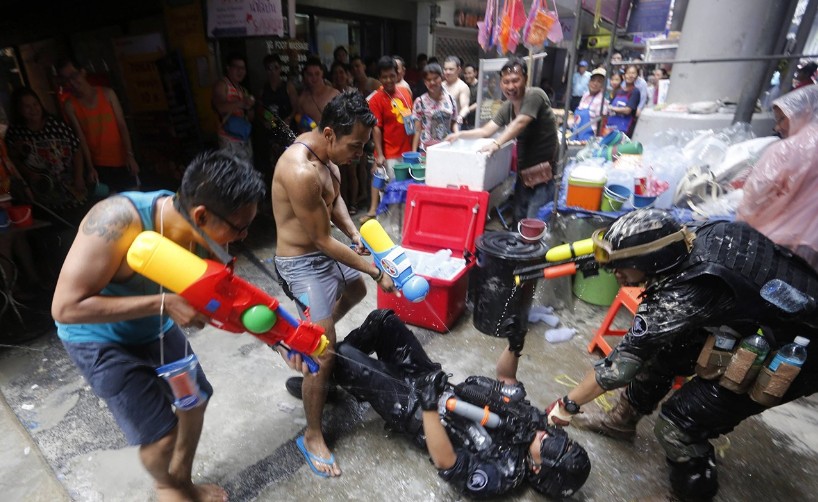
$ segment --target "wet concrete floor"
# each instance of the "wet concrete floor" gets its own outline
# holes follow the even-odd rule
[[[293,375],[278,355],[249,335],[234,335],[207,328],[189,337],[216,392],[209,405],[194,468],[194,481],[221,483],[235,501],[384,500],[456,501],[462,498],[438,477],[427,456],[404,438],[385,431],[382,420],[366,405],[358,405],[349,397],[326,407],[324,428],[344,475],[330,480],[316,478],[305,464],[294,443],[306,424],[301,403],[287,394],[283,382]],[[0,407],[0,490],[4,501],[153,501],[151,480],[139,463],[136,448],[128,447],[103,402],[96,397],[69,360],[53,333],[21,347],[0,349],[0,388],[5,402]],[[773,500],[815,500],[818,489],[815,467],[818,463],[818,400],[815,396],[769,411],[740,425],[728,438],[718,438],[720,501]],[[606,310],[572,298],[566,279],[538,285],[535,303],[555,304],[563,326],[577,327],[578,333],[571,341],[552,345],[544,339],[545,324],[531,325],[519,370],[532,402],[544,407],[583,376],[600,354],[588,354],[586,347]],[[588,450],[594,467],[586,484],[573,498],[584,501],[668,500],[665,459],[652,433],[653,416],[640,422],[637,441],[630,445],[571,428],[568,433]],[[493,375],[495,362],[506,341],[482,334],[473,327],[469,312],[443,335],[418,328],[414,330],[430,355],[452,374],[455,382],[474,374]],[[338,324],[339,337],[356,327],[376,305],[374,285],[368,281],[368,297]],[[285,300],[278,286],[242,260],[238,273]],[[259,236],[251,243],[261,258],[272,257],[274,240]],[[543,500],[537,493],[524,487],[508,497],[518,500]],[[622,314],[617,323],[626,324],[627,316]]]

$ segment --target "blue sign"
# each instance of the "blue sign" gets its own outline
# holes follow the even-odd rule
[[[628,33],[660,32],[665,32],[670,11],[671,0],[633,0],[633,4],[627,30]]]

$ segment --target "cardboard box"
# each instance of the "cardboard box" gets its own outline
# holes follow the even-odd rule
[[[451,262],[463,264],[459,269],[450,269],[444,278],[423,276],[429,281],[430,289],[424,301],[412,303],[404,298],[377,290],[377,306],[394,310],[400,319],[407,323],[443,333],[448,332],[465,310],[468,280],[468,273],[474,263],[464,257],[464,253],[474,254],[476,238],[484,232],[489,193],[484,191],[477,192],[464,189],[450,189],[420,185],[410,185],[407,192],[402,245],[411,259],[416,260],[427,258],[442,249],[450,249],[452,253]]]
[[[513,142],[509,141],[490,157],[483,153],[478,153],[479,149],[493,141],[490,137],[480,139],[460,139],[451,143],[443,142],[427,148],[425,181],[428,186],[439,187],[457,187],[464,186],[473,191],[488,191],[502,183],[508,176],[510,170]]]

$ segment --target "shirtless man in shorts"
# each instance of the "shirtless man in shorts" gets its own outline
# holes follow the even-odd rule
[[[324,68],[319,59],[308,59],[305,64],[302,71],[302,77],[305,88],[300,95],[298,99],[299,112],[303,115],[310,117],[316,124],[320,124],[323,112],[329,101],[339,94],[339,91],[325,82],[324,75]],[[305,129],[300,132],[310,132]]]
[[[357,91],[348,91],[331,100],[327,105],[318,128],[299,136],[280,158],[275,168],[272,186],[272,202],[277,230],[277,239],[275,264],[286,293],[299,302],[299,312],[303,319],[302,303],[308,306],[312,321],[324,327],[333,349],[336,341],[335,323],[366,296],[366,286],[360,272],[371,276],[386,293],[395,290],[391,278],[376,267],[371,258],[360,256],[365,253],[360,235],[349,214],[345,202],[340,196],[340,179],[339,164],[347,166],[362,155],[376,121],[363,97]],[[314,375],[306,373],[301,387],[307,423],[305,435],[297,440],[313,471],[321,477],[337,476],[341,473],[323,437],[321,421],[329,377],[333,370],[334,350],[329,350],[319,359],[320,371]],[[356,245],[354,250],[331,235],[331,222]],[[301,358],[297,356],[290,360],[283,354],[292,368],[302,370]]]

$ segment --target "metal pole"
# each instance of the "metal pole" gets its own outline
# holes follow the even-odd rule
[[[611,60],[612,54],[615,49],[615,44],[618,31],[618,21],[620,13],[621,3],[622,0],[618,0],[616,10],[616,12],[613,25],[611,41],[611,45],[606,55],[604,67],[606,68],[606,77],[602,92],[603,96],[600,106],[599,116],[602,117],[605,103],[605,94],[607,91],[607,84],[611,74]],[[598,131],[597,135],[602,131]]]
[[[802,51],[805,45],[815,18],[816,12],[818,8],[818,1],[814,0],[810,0],[806,7],[797,31],[795,41],[795,46],[792,52],[798,52]],[[788,93],[792,86],[792,81],[793,73],[792,68],[788,63],[787,73],[780,76],[780,95]],[[811,58],[816,56],[800,56],[796,59],[807,58]],[[797,58],[789,58],[791,60]],[[793,18],[790,15],[790,20]]]
[[[287,5],[288,13],[287,11],[288,25],[288,35],[289,39],[296,39],[296,0],[287,0]]]
[[[740,56],[729,58],[695,59],[685,60],[656,60],[646,61],[638,60],[624,61],[620,63],[609,63],[613,66],[629,66],[631,65],[638,66],[664,64],[675,64],[680,63],[689,64],[699,64],[748,61],[759,61],[785,59],[818,58],[818,54],[770,54],[772,55],[750,56]]]
[[[582,8],[582,0],[577,0],[574,35],[573,43],[569,51],[568,59],[569,77],[567,81],[565,99],[562,129],[562,136],[559,151],[558,171],[560,174],[566,163],[567,140],[566,136],[567,132],[567,127],[568,109],[570,105],[570,100],[572,88],[573,73],[572,71],[575,65],[577,49],[580,37],[580,24]]]
[[[793,19],[794,13],[798,5],[798,1],[790,1],[787,13],[784,16],[784,18],[780,28],[776,46],[774,50],[782,53],[787,51],[787,41],[786,41],[789,29]],[[771,78],[772,74],[775,72],[780,60],[773,60],[768,63],[766,70],[767,83]]]
[[[738,101],[733,123],[742,122],[747,123],[751,121],[758,98],[768,79],[766,71],[766,65],[762,60],[755,65],[755,78],[750,77],[745,83]],[[771,7],[768,17],[764,20],[759,45],[757,52],[761,54],[768,54],[773,52],[778,39],[777,35],[788,9],[784,3],[793,2],[797,0],[780,0],[776,2],[770,2]]]

